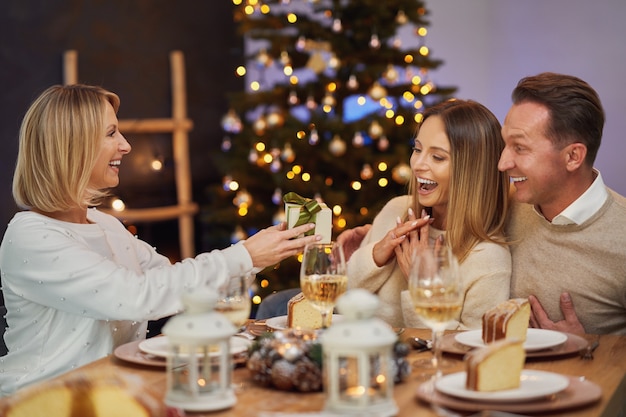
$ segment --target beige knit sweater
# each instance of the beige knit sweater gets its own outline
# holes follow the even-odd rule
[[[626,335],[626,198],[609,189],[609,197],[599,211],[581,225],[553,225],[533,210],[530,204],[513,204],[508,234],[515,243],[511,248],[513,263],[513,273],[511,283],[511,297],[525,297],[533,293],[542,304],[551,320],[558,321],[563,319],[559,304],[560,294],[565,291],[570,292],[578,316],[587,333],[600,334],[613,333]]]
[[[390,230],[396,226],[396,218],[406,216],[410,201],[409,196],[400,196],[389,201],[373,221],[372,227],[364,239],[359,249],[353,253],[348,263],[349,288],[364,288],[377,295],[381,303],[377,316],[395,327],[426,327],[415,314],[408,291],[407,280],[394,259],[380,268],[375,264],[372,254],[373,247]],[[511,266],[511,257],[507,247],[489,242],[480,242],[460,266],[464,287],[464,302],[462,310],[454,323],[448,327],[452,329],[477,329],[481,327],[483,313],[488,309],[509,298]],[[430,227],[430,238],[433,239],[444,232]]]

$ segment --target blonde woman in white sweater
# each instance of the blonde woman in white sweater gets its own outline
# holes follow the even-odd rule
[[[474,101],[450,100],[427,109],[419,128],[410,162],[413,173],[409,187],[409,194],[392,199],[379,213],[356,251],[352,253],[348,262],[349,287],[364,288],[379,296],[382,303],[377,315],[393,326],[426,327],[415,314],[408,292],[407,280],[413,248],[424,238],[433,240],[441,236],[458,258],[465,288],[463,307],[452,328],[471,329],[480,328],[482,313],[509,297],[511,258],[503,233],[507,209],[508,178],[497,170],[497,163],[503,146],[498,120],[487,108]],[[344,241],[352,240],[349,235],[339,237]],[[421,218],[417,219],[415,213],[421,213]]]

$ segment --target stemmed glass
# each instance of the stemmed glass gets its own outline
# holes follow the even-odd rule
[[[225,315],[228,320],[240,331],[244,329],[250,316],[251,308],[251,303],[249,291],[249,283],[253,281],[255,277],[254,275],[242,275],[232,279],[227,285],[219,294],[218,302],[215,307],[215,310]]]
[[[316,308],[321,312],[323,329],[329,327],[332,319],[332,314],[337,298],[347,291],[347,275],[345,258],[342,245],[336,242],[328,243],[313,243],[306,246],[303,253],[300,275],[300,284],[304,297]]]
[[[414,308],[416,313],[427,326],[432,329],[433,358],[431,362],[435,372],[433,381],[441,377],[442,373],[441,367],[442,355],[440,344],[446,326],[456,318],[461,309],[463,295],[461,278],[458,269],[458,261],[449,247],[441,245],[419,247],[414,256],[413,263],[409,276],[409,290]]]

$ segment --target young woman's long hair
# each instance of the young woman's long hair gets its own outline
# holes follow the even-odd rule
[[[501,127],[496,117],[484,106],[474,101],[453,99],[438,104],[426,110],[422,122],[429,117],[438,116],[443,121],[451,150],[451,166],[449,192],[446,221],[446,241],[461,263],[476,244],[482,241],[488,241],[505,244],[504,230],[508,208],[509,179],[507,174],[499,171],[497,165],[504,145],[501,135]],[[419,205],[416,179],[412,175],[408,190],[413,199],[413,209],[419,214],[423,207]]]

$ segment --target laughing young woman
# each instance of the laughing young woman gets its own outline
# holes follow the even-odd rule
[[[397,197],[388,202],[374,220],[371,228],[348,262],[349,287],[365,288],[379,296],[382,305],[377,315],[395,327],[426,327],[414,313],[407,287],[412,252],[421,237],[433,241],[440,236],[458,258],[464,286],[464,304],[453,328],[462,329],[480,329],[483,312],[509,298],[511,269],[511,259],[504,235],[505,218],[508,207],[508,178],[498,171],[497,165],[503,146],[498,119],[485,107],[475,101],[450,100],[427,109],[419,128],[410,162],[413,173],[410,183],[408,195]],[[421,218],[417,219],[415,213],[421,213]]]

